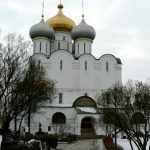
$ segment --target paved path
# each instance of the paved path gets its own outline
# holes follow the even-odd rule
[[[59,144],[57,148],[57,149],[64,150],[96,150],[95,147],[95,140],[91,139],[86,139],[88,140],[81,140],[76,142],[72,144]]]

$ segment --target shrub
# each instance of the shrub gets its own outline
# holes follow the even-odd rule
[[[11,145],[13,146],[6,146],[2,147],[2,150],[31,150],[29,149],[24,145],[20,146],[16,145]]]
[[[68,137],[68,141],[66,142],[70,142],[69,143],[77,140],[77,135],[74,135],[70,134],[66,137]]]
[[[48,147],[55,148],[57,147],[58,137],[57,135],[47,134],[49,135],[37,136],[36,138],[37,140],[41,140],[42,142],[46,142]]]
[[[47,135],[47,132],[37,132],[36,131],[35,136]]]
[[[29,133],[26,133],[25,135],[21,137],[21,141],[22,140],[26,142],[32,139],[34,139],[34,135]]]

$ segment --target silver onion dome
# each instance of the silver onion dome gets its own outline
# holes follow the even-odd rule
[[[80,24],[76,26],[72,29],[71,34],[72,38],[75,40],[79,38],[88,38],[94,40],[94,39],[96,35],[94,28],[86,23],[84,19],[84,17],[82,17],[82,19],[81,23],[78,23]]]
[[[53,28],[48,25],[44,20],[43,17],[40,22],[40,23],[33,25],[30,29],[29,34],[31,38],[32,39],[36,37],[45,37],[49,39],[53,39],[55,34]]]

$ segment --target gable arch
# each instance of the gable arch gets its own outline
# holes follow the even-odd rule
[[[82,96],[78,98],[74,101],[73,106],[74,107],[95,107],[96,108],[97,107],[96,102],[90,97],[86,96]]]

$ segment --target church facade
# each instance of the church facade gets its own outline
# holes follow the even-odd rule
[[[63,5],[59,3],[58,8],[58,13],[53,17],[49,19],[45,22],[43,15],[41,21],[37,24],[32,26],[29,33],[31,38],[33,42],[33,56],[39,65],[41,65],[45,68],[47,77],[51,79],[56,81],[56,96],[52,104],[46,102],[40,106],[36,113],[33,114],[31,122],[31,132],[34,133],[39,131],[39,125],[43,132],[53,133],[58,132],[61,126],[66,132],[78,135],[81,135],[87,128],[91,128],[98,135],[103,133],[103,132],[98,122],[100,116],[99,107],[97,100],[97,96],[99,95],[101,91],[110,87],[117,83],[122,84],[122,64],[120,59],[111,54],[106,54],[102,55],[98,60],[92,54],[92,44],[96,35],[95,29],[91,26],[86,23],[83,15],[80,23],[77,26],[74,21],[63,14]]]

